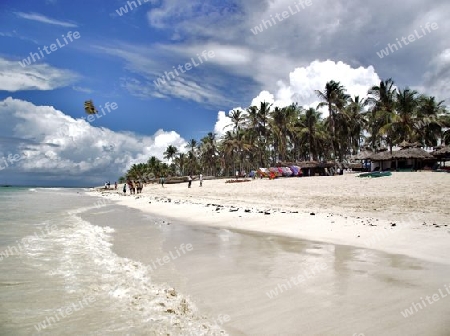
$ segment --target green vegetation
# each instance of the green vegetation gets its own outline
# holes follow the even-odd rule
[[[281,108],[264,102],[257,106],[249,106],[246,111],[234,110],[229,114],[231,130],[227,131],[221,139],[217,139],[215,134],[210,133],[199,141],[192,139],[182,151],[170,145],[163,156],[170,162],[165,164],[153,156],[146,163],[133,165],[126,175],[126,177],[148,179],[160,176],[195,174],[201,172],[207,175],[218,175],[225,176],[234,175],[235,170],[249,170],[261,167],[267,167],[279,162],[316,161],[343,161],[350,155],[356,154],[363,148],[371,148],[374,152],[383,147],[390,148],[403,142],[417,142],[425,146],[435,146],[440,142],[450,144],[450,117],[442,102],[408,88],[396,89],[391,78],[369,88],[367,98],[350,97],[343,86],[339,82],[329,81],[323,90],[315,90],[321,102],[316,108],[305,109],[295,104]],[[326,108],[327,116],[323,117],[318,108]]]

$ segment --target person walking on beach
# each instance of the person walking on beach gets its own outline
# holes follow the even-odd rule
[[[127,189],[126,188],[127,184],[125,183],[123,186],[123,192],[126,196],[126,191]]]
[[[165,179],[163,175],[162,177],[161,175],[160,182],[162,186],[163,189],[164,187]]]
[[[192,180],[192,178],[190,174],[188,177],[188,188],[191,188]]]
[[[199,176],[200,187],[202,187],[203,177],[203,176],[201,173]]]
[[[117,182],[115,182],[115,190],[117,190],[117,186],[118,188],[117,183]]]

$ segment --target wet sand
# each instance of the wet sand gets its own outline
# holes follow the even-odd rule
[[[168,185],[164,188],[156,184],[147,185],[142,194],[124,196],[118,191],[101,192],[105,199],[164,218],[200,225],[252,231],[373,249],[390,253],[401,254],[434,262],[450,264],[450,202],[450,173],[416,172],[414,173],[393,173],[391,177],[373,178],[359,178],[352,174],[330,177],[284,178],[271,181],[267,180],[253,180],[249,182],[229,184],[222,180],[206,180],[200,188],[198,181],[194,181],[191,188],[187,188],[187,183]]]
[[[107,206],[114,211],[109,213],[90,214],[88,219],[115,228],[113,250],[120,256],[143,262],[148,266],[155,265],[156,259],[170,256],[170,261],[154,268],[151,279],[157,282],[166,282],[181,292],[189,295],[200,311],[216,321],[231,335],[444,335],[448,335],[450,326],[448,297],[443,297],[406,318],[400,313],[413,304],[450,286],[450,267],[444,264],[434,263],[414,258],[344,245],[230,229],[193,225],[115,206]],[[183,244],[191,244],[193,248],[190,252],[177,254]],[[228,315],[229,321],[221,324],[220,319],[225,320]],[[304,282],[297,282],[300,274]],[[278,288],[278,296],[272,292]]]

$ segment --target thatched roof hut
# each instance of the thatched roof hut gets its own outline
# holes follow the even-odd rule
[[[422,147],[422,146],[419,142],[409,143],[404,140],[403,142],[399,144],[399,147],[403,148],[401,149],[408,148],[415,148]]]
[[[413,159],[426,160],[435,158],[431,154],[420,148],[416,147],[407,147],[409,148],[404,148],[400,150],[394,151],[393,150],[392,154],[388,151],[380,152],[372,155],[370,159],[373,161],[383,161],[396,160]]]
[[[420,148],[414,147],[409,147],[411,148],[406,148],[396,151],[392,153],[392,158],[395,159],[419,159],[421,160],[434,159],[434,158],[431,154]]]
[[[392,154],[388,151],[384,151],[376,153],[372,155],[371,154],[370,160],[373,161],[387,161],[392,160]]]
[[[375,153],[369,150],[366,150],[362,151],[353,157],[354,160],[364,160],[371,159],[371,156],[375,154]]]
[[[440,157],[450,157],[450,146],[445,146],[431,153],[434,156],[439,158]]]

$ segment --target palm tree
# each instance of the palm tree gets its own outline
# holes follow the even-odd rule
[[[235,131],[239,129],[240,129],[241,125],[243,125],[245,118],[244,114],[242,110],[241,110],[236,109],[231,111],[228,117],[230,118],[233,126],[233,128]]]
[[[258,133],[259,137],[257,143],[257,147],[261,148],[260,153],[260,166],[265,167],[268,162],[267,158],[267,154],[269,150],[269,145],[268,136],[271,130],[267,127],[268,125],[269,117],[272,105],[267,102],[261,102],[258,111],[257,115],[258,127]]]
[[[314,108],[310,108],[304,112],[300,117],[299,139],[307,146],[308,150],[308,159],[314,161],[318,160],[318,150],[319,144],[324,137],[324,133],[318,130],[321,119],[321,113]]]
[[[187,167],[188,165],[189,174],[193,174],[197,169],[197,164],[198,166],[197,159],[197,141],[194,139],[190,139],[187,145],[186,146],[189,150],[187,154]]]
[[[161,161],[154,156],[153,156],[149,158],[147,162],[147,175],[150,176],[154,177],[159,176],[159,172],[160,170],[159,168]]]
[[[171,161],[175,156],[178,151],[178,149],[174,146],[173,145],[169,145],[166,150],[163,154],[165,159],[169,160],[171,163]]]
[[[186,163],[186,154],[184,153],[178,153],[178,156],[175,157],[174,162],[179,171],[179,174],[183,176],[185,175],[185,168],[184,170]]]
[[[363,132],[367,124],[364,114],[367,104],[368,104],[366,99],[362,99],[358,96],[354,96],[356,97],[350,99],[349,103],[343,111],[342,115],[346,130],[345,139],[342,139],[342,141],[347,141],[346,146],[348,150],[347,153],[353,155],[357,153],[362,144]]]
[[[332,80],[326,83],[324,91],[316,90],[315,91],[317,95],[322,101],[318,106],[318,108],[327,107],[329,114],[329,129],[331,136],[332,140],[331,145],[334,156],[335,159],[339,150],[339,145],[336,141],[336,122],[335,124],[336,114],[339,113],[344,107],[349,97],[345,92],[345,88],[338,82]],[[341,156],[339,160],[342,160]]]
[[[397,90],[392,79],[382,81],[369,89],[367,99],[358,97],[350,98],[341,84],[335,81],[328,81],[323,91],[315,91],[321,101],[316,108],[303,109],[295,104],[283,107],[274,107],[266,102],[261,102],[259,106],[250,106],[245,111],[238,109],[231,111],[229,115],[232,127],[219,139],[211,132],[199,141],[191,139],[187,145],[187,153],[179,153],[176,147],[168,145],[163,158],[174,161],[169,165],[163,163],[153,155],[146,163],[133,165],[126,173],[127,177],[136,179],[147,176],[157,176],[171,171],[183,174],[196,172],[199,168],[212,174],[233,174],[235,170],[250,169],[265,167],[278,160],[282,161],[342,159],[347,155],[354,154],[368,142],[374,150],[383,144],[391,148],[403,141],[418,141],[427,146],[435,146],[440,143],[450,144],[450,116],[444,106],[443,102],[409,89]],[[328,116],[322,120],[319,110],[322,106],[327,108]],[[369,134],[366,140],[364,134]]]
[[[372,105],[372,107],[366,114],[366,118],[368,122],[370,135],[369,140],[371,144],[372,150],[374,150],[381,145],[382,136],[382,132],[380,132],[381,127],[386,124],[389,123],[395,111],[396,88],[394,86],[394,81],[390,78],[386,80],[381,81],[379,85],[373,86],[368,90],[368,103]]]
[[[418,99],[419,104],[415,124],[415,137],[414,141],[421,141],[423,145],[436,147],[442,136],[442,130],[446,123],[445,123],[447,112],[444,106],[444,101],[437,102],[433,96],[421,95]]]
[[[200,144],[200,151],[199,156],[203,166],[209,169],[211,175],[216,175],[217,157],[217,153],[216,138],[214,133],[210,132],[209,131],[208,135],[201,139]]]

